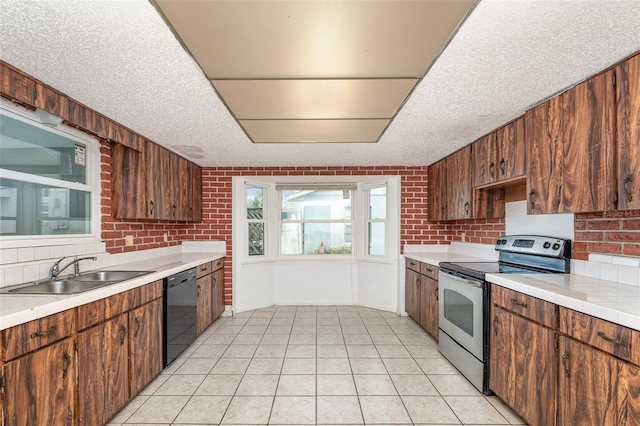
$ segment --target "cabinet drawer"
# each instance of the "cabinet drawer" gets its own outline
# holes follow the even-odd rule
[[[3,331],[4,337],[4,350],[3,352],[4,360],[7,361],[56,341],[66,337],[74,332],[74,319],[75,309],[70,309],[65,311],[7,329]]]
[[[496,285],[492,285],[492,303],[505,309],[520,315],[551,328],[555,328],[556,320],[556,306],[555,304]]]
[[[105,299],[101,299],[84,305],[82,305],[77,308],[78,318],[77,327],[78,331],[82,330],[103,321],[105,318]]]
[[[197,278],[200,278],[214,271],[213,266],[213,262],[207,262],[197,266]]]
[[[409,269],[419,273],[421,272],[421,268],[422,262],[417,261],[412,259],[406,258],[406,267]]]
[[[439,268],[430,264],[422,262],[421,265],[420,272],[421,274],[426,276],[435,280],[438,280],[438,276]]]
[[[223,268],[224,264],[224,258],[221,258],[211,262],[213,271],[219,270],[219,269]]]
[[[623,326],[563,307],[560,307],[559,314],[560,321],[559,330],[560,332],[604,351],[620,358],[631,362],[640,366],[640,351],[635,347],[640,341],[640,332],[628,328]]]
[[[140,306],[158,298],[162,297],[163,288],[162,285],[162,280],[158,280],[149,284],[133,289],[137,292],[135,299],[136,305],[131,307],[134,308]]]

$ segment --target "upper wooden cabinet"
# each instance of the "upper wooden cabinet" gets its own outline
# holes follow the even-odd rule
[[[618,150],[618,208],[622,210],[633,209],[640,209],[640,55],[636,55],[616,67],[616,95],[617,99],[616,122]]]
[[[528,212],[537,214],[612,210],[615,198],[614,149],[614,113],[613,70],[596,76],[526,112],[527,178]]]
[[[465,219],[471,218],[473,210],[472,171],[472,147],[469,145],[443,159],[429,167],[429,207],[428,216],[430,221]]]
[[[525,127],[523,116],[473,143],[473,186],[482,186],[498,182],[511,180],[526,175],[526,152],[524,132]]]
[[[124,219],[145,219],[191,221],[200,221],[202,217],[202,171],[200,167],[154,143],[147,141],[143,153],[116,143],[112,149],[112,162],[113,195],[112,213],[115,218]]]
[[[429,205],[428,212],[428,219],[431,221],[447,220],[447,199],[446,172],[446,158],[434,164],[429,167],[428,194]]]
[[[472,152],[472,147],[469,145],[454,153],[446,158],[447,216],[447,220],[462,219],[467,219],[472,217]]]

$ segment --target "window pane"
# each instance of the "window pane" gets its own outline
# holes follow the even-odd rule
[[[372,219],[386,219],[386,187],[381,187],[369,191],[369,203],[370,201],[369,218]]]
[[[350,191],[336,190],[286,190],[281,192],[282,202],[282,219],[289,220],[351,220],[351,200]]]
[[[264,218],[263,211],[263,189],[254,187],[247,187],[247,219],[259,219],[259,220]]]
[[[85,234],[91,233],[91,194],[87,192],[3,178],[0,181],[0,235],[52,235]]]
[[[376,255],[385,256],[385,222],[370,222],[369,225],[368,234],[369,238],[368,239],[369,243],[368,252],[369,255]]]
[[[258,255],[264,255],[264,223],[248,223],[248,252],[249,256]]]
[[[72,182],[86,183],[86,146],[56,133],[51,132],[5,115],[0,115],[0,168]]]
[[[290,223],[282,222],[281,241],[281,254],[291,255],[306,254],[351,254],[351,224],[341,223]]]

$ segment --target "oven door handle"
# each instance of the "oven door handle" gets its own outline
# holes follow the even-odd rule
[[[450,274],[446,272],[441,272],[444,274],[448,277],[457,281],[472,285],[472,286],[480,288],[483,286],[483,282],[479,281],[471,280],[459,277],[455,275]]]

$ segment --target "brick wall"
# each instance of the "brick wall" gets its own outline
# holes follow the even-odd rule
[[[475,243],[490,244],[495,244],[496,239],[500,236],[504,235],[505,231],[505,221],[503,217],[496,219],[481,219],[459,220],[451,222],[447,222],[451,241],[463,241]]]
[[[576,214],[574,223],[575,237],[573,258],[587,260],[589,253],[602,253],[619,255],[640,256],[640,210],[630,210],[628,211],[616,211]]]

